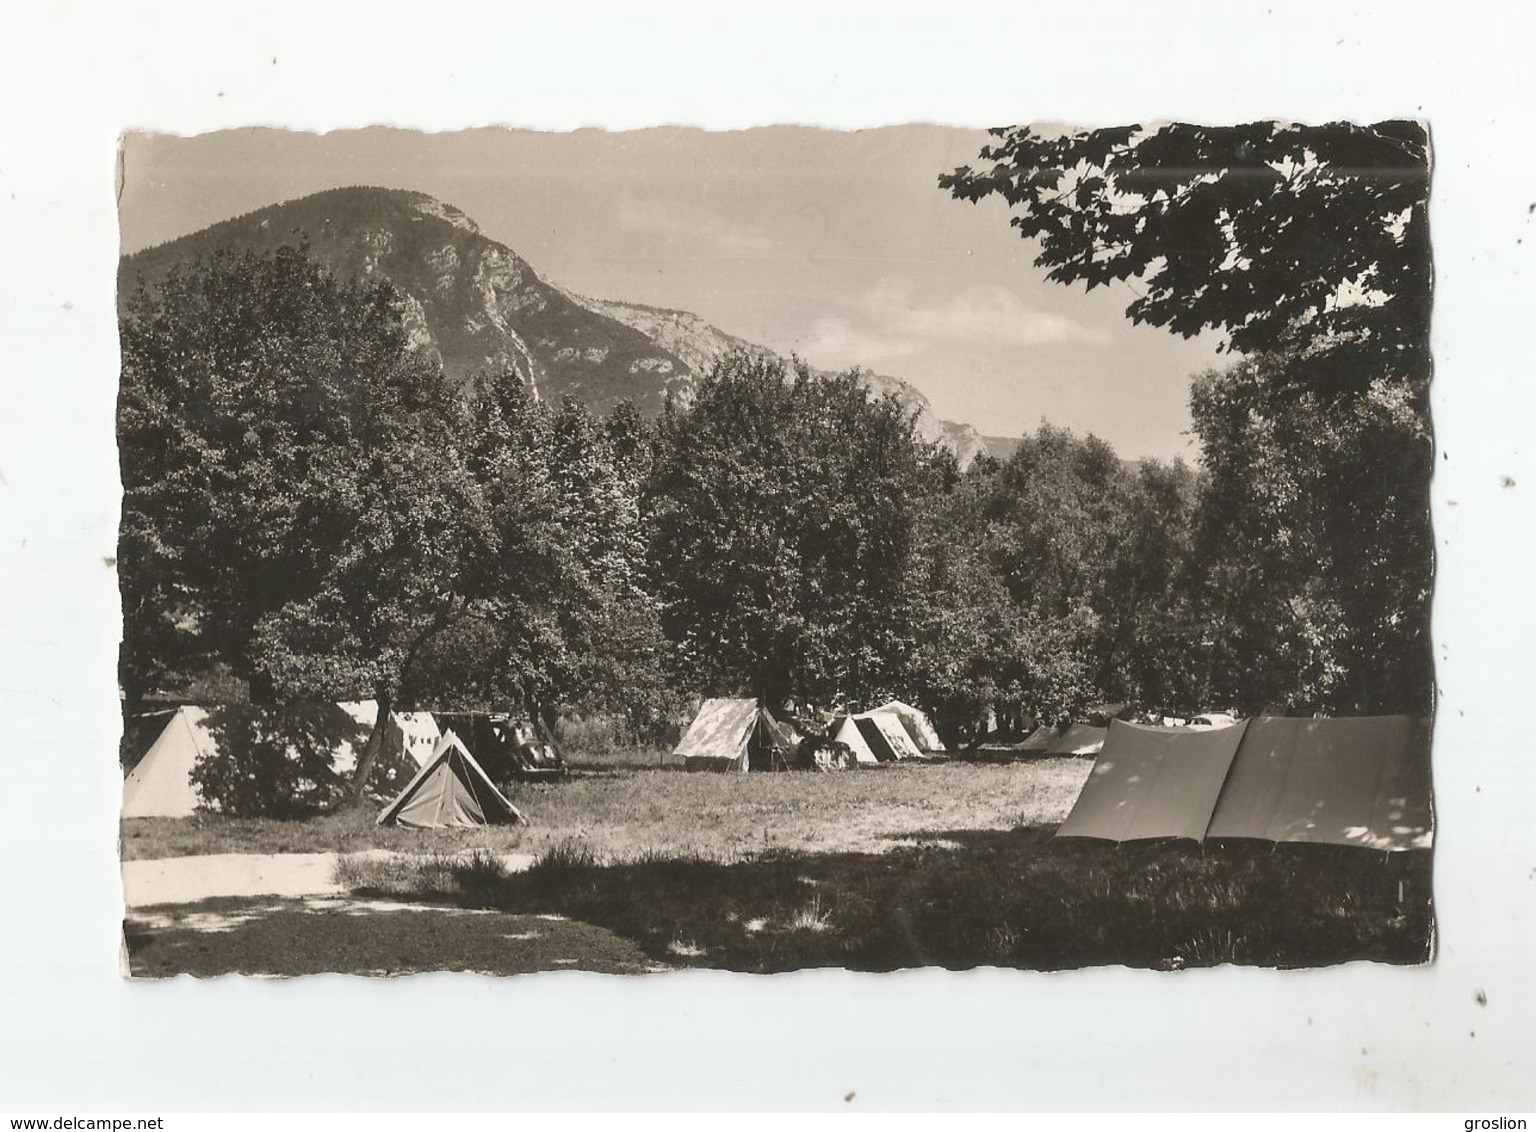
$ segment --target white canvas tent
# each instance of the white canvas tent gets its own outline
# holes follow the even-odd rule
[[[682,758],[688,771],[738,771],[778,769],[795,765],[798,737],[755,699],[722,697],[706,699],[674,751],[675,756]]]
[[[412,828],[470,828],[491,824],[521,823],[526,818],[494,785],[451,729],[437,739],[432,756],[376,821],[380,825],[396,825]]]
[[[892,712],[876,710],[853,717],[869,746],[881,761],[920,759],[924,756],[908,733],[899,716]]]
[[[200,800],[191,778],[193,767],[199,759],[213,754],[216,748],[206,726],[207,712],[199,707],[184,706],[176,710],[153,744],[128,775],[124,783],[121,816],[127,818],[190,816],[196,809]]]
[[[883,712],[893,714],[898,718],[919,751],[929,753],[944,752],[946,748],[928,715],[917,708],[898,700],[893,700],[872,710],[877,713]]]
[[[876,765],[881,761],[864,737],[854,717],[850,715],[842,717],[842,721],[832,736],[833,740],[847,745],[852,753],[856,763],[863,765]]]

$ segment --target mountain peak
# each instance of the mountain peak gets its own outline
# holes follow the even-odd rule
[[[435,354],[452,377],[462,380],[481,370],[513,370],[542,398],[571,397],[601,412],[626,399],[648,414],[658,414],[668,394],[687,404],[698,382],[728,353],[776,358],[776,352],[728,334],[690,312],[580,296],[545,281],[511,249],[489,237],[461,209],[421,192],[370,186],[334,188],[250,212],[124,259],[120,266],[120,296],[125,298],[139,277],[152,284],[175,265],[219,250],[268,252],[305,238],[311,254],[340,276],[387,279],[401,296],[403,324],[416,347]],[[953,449],[964,463],[986,446],[973,427],[936,420],[926,397],[899,378],[870,374],[865,378],[875,391],[891,394],[917,412],[921,434]]]

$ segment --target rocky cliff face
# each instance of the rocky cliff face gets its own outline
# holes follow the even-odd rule
[[[600,412],[628,399],[646,414],[658,413],[668,393],[685,403],[716,361],[735,350],[770,358],[774,352],[726,333],[688,312],[578,296],[541,279],[514,251],[482,234],[474,221],[454,207],[420,193],[374,188],[349,188],[325,192],[253,212],[123,259],[119,275],[121,297],[130,293],[140,278],[153,282],[175,265],[222,249],[268,251],[307,238],[311,253],[340,275],[387,278],[402,295],[405,328],[416,347],[436,353],[449,374],[461,379],[481,369],[512,368],[540,398],[572,397]],[[964,464],[997,443],[969,426],[937,419],[922,393],[898,378],[870,373],[868,383],[918,411],[918,426],[925,438],[951,447]]]

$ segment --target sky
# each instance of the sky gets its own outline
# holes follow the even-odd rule
[[[846,132],[782,126],[731,132],[675,128],[560,133],[491,129],[436,134],[381,128],[314,134],[267,129],[227,131],[188,138],[130,133],[122,146],[120,212],[122,251],[130,253],[248,211],[336,186],[371,185],[418,190],[459,208],[551,282],[583,294],[692,311],[730,333],[831,369],[857,365],[905,379],[926,394],[939,417],[971,424],[986,435],[1019,436],[1046,421],[1106,439],[1125,457],[1196,457],[1186,404],[1191,375],[1224,362],[1215,333],[1188,340],[1155,328],[1132,326],[1123,311],[1135,294],[1126,286],[1086,290],[1048,282],[1033,263],[1034,247],[1011,230],[1004,202],[959,202],[937,186],[938,174],[977,161],[985,131],[912,125]]]

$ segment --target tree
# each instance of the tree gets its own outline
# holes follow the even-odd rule
[[[120,556],[125,598],[125,688],[148,687],[166,663],[145,658],[218,659],[248,683],[253,700],[377,698],[381,725],[422,641],[454,617],[465,524],[475,520],[474,495],[451,446],[456,400],[439,367],[409,347],[395,294],[386,284],[341,281],[308,257],[302,245],[266,255],[221,253],[170,273],[156,289],[141,283],[122,315],[123,374],[118,423],[125,495]],[[353,787],[360,796],[387,729],[375,726]]]
[[[1432,272],[1428,232],[1429,142],[1422,123],[1391,120],[1367,126],[1339,123],[1316,126],[1266,122],[1225,128],[1180,124],[1055,132],[1027,126],[991,130],[998,141],[980,151],[987,168],[963,167],[938,179],[956,198],[974,201],[996,194],[1021,211],[1010,220],[1021,236],[1039,241],[1037,263],[1054,282],[1098,285],[1134,280],[1141,291],[1126,309],[1130,318],[1189,336],[1210,328],[1227,332],[1229,349],[1246,354],[1281,349],[1304,336],[1316,349],[1314,364],[1274,375],[1327,398],[1341,392],[1360,393],[1378,378],[1420,385],[1430,377],[1428,335]]]
[[[754,694],[776,702],[792,696],[827,703],[897,689],[908,674],[919,601],[912,566],[920,552],[918,518],[930,496],[955,477],[954,459],[917,437],[913,416],[892,398],[874,395],[857,373],[824,378],[803,365],[739,356],[727,359],[704,381],[686,414],[670,405],[659,425],[654,466],[646,493],[651,587],[660,599],[663,627],[680,649],[684,680],[715,693]]]
[[[1194,561],[1209,684],[1215,694],[1250,711],[1275,702],[1305,711],[1428,713],[1433,695],[1429,616],[1434,562],[1428,500],[1433,444],[1413,392],[1381,379],[1348,403],[1325,404],[1318,396],[1281,397],[1273,391],[1289,384],[1277,371],[1307,365],[1307,358],[1267,355],[1198,378],[1191,398],[1207,467],[1196,514]]]
[[[1169,653],[1179,642],[1183,575],[1187,571],[1195,475],[1181,463],[1163,465],[1149,461],[1127,466],[1104,441],[1045,425],[1004,462],[976,461],[950,496],[933,509],[924,587],[926,621],[916,678],[941,714],[965,718],[987,704],[1049,720],[1077,713],[1093,701],[1132,699],[1148,705],[1175,702],[1188,693],[1168,675]]]
[[[456,624],[427,645],[413,685],[413,696],[428,703],[450,698],[457,706],[514,704],[549,727],[563,709],[618,712],[642,729],[669,706],[663,663],[664,644],[654,601],[642,588],[645,543],[641,530],[639,495],[649,450],[644,423],[627,406],[600,420],[570,399],[555,408],[533,400],[516,372],[479,375],[470,387],[461,442],[485,514],[463,586],[465,606]]]

